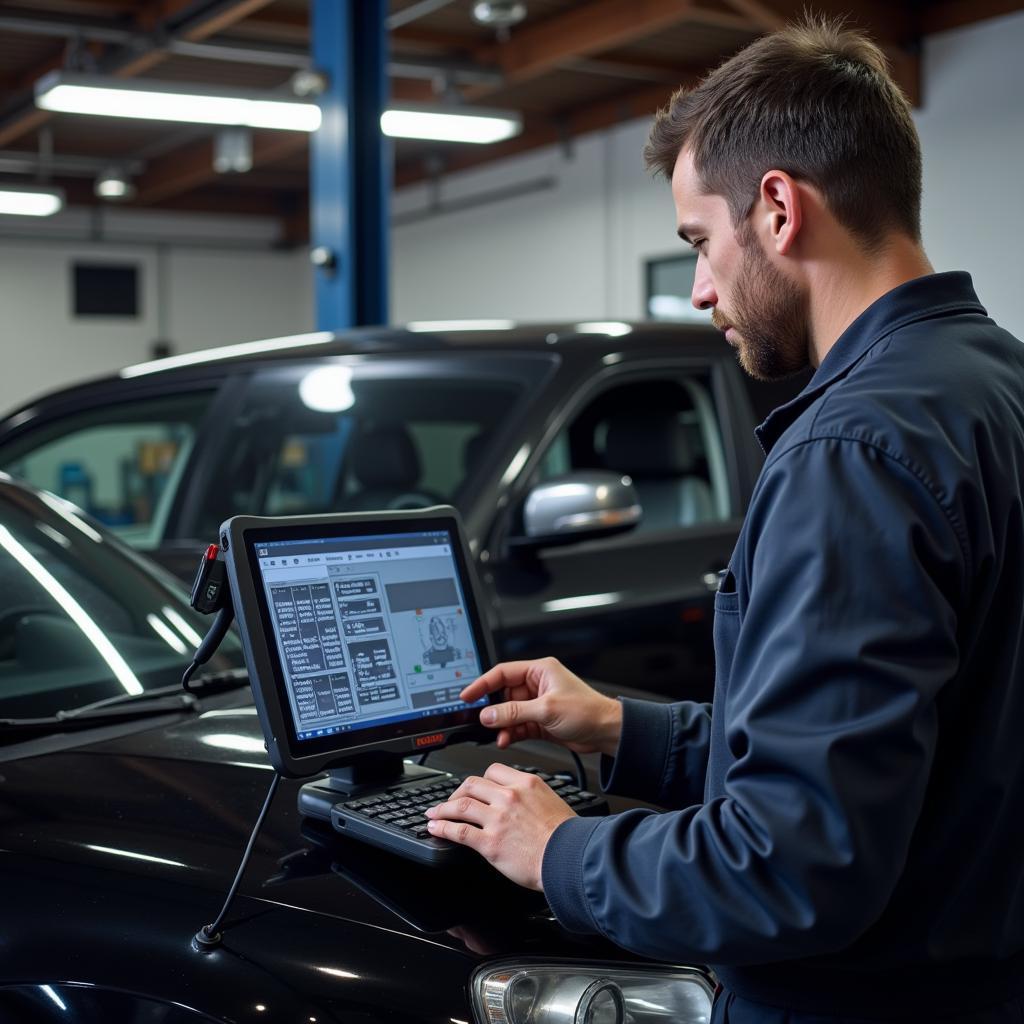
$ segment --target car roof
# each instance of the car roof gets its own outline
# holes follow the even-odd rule
[[[343,356],[467,354],[520,355],[560,354],[564,357],[597,361],[611,353],[627,353],[631,350],[665,350],[680,354],[687,349],[703,355],[710,350],[727,351],[727,343],[710,323],[636,321],[550,322],[523,324],[510,321],[420,321],[404,326],[362,327],[330,332],[313,332],[213,347],[127,366],[116,373],[102,375],[39,394],[0,418],[0,430],[17,429],[53,401],[60,404],[83,389],[106,389],[135,379],[161,385],[215,378],[279,361]]]

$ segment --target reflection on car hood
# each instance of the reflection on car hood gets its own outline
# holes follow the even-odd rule
[[[232,878],[272,777],[254,707],[214,709],[170,727],[145,729],[128,736],[0,765],[0,850],[46,862],[53,874],[112,871],[141,878],[151,891],[182,883],[209,891],[210,917],[214,915]],[[298,781],[283,779],[242,883],[241,893],[254,899],[419,938],[473,955],[593,950],[591,955],[620,958],[623,954],[602,943],[571,939],[554,921],[541,896],[515,887],[473,856],[461,870],[427,868],[341,837],[297,814]],[[430,764],[458,771],[484,771],[497,751],[465,745],[436,753]],[[544,762],[530,751],[531,763]]]

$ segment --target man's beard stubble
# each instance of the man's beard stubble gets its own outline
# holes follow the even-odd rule
[[[727,316],[716,308],[711,316],[715,327],[733,326],[739,337],[737,352],[740,365],[753,378],[766,381],[778,380],[804,370],[810,363],[810,342],[807,298],[796,285],[777,270],[768,258],[748,222],[744,222],[737,232],[737,240],[744,253],[732,300],[733,308]]]

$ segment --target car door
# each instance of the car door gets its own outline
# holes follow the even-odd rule
[[[658,360],[620,368],[601,377],[576,396],[551,427],[526,473],[492,554],[488,572],[499,599],[498,649],[504,659],[555,655],[583,676],[617,686],[645,689],[680,698],[710,699],[714,673],[712,636],[714,592],[737,539],[756,455],[750,453],[749,409],[742,405],[741,429],[727,419],[746,398],[729,375],[732,368],[711,360]],[[639,526],[625,533],[559,546],[537,548],[517,542],[518,516],[530,487],[576,470],[608,469],[631,477],[645,514]]]

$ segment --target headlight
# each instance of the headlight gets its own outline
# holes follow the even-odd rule
[[[618,964],[559,964],[518,961],[486,965],[475,973],[472,985],[473,1004],[478,1024],[676,1024],[707,1024],[710,1018],[713,989],[707,978],[695,969],[651,968]]]

